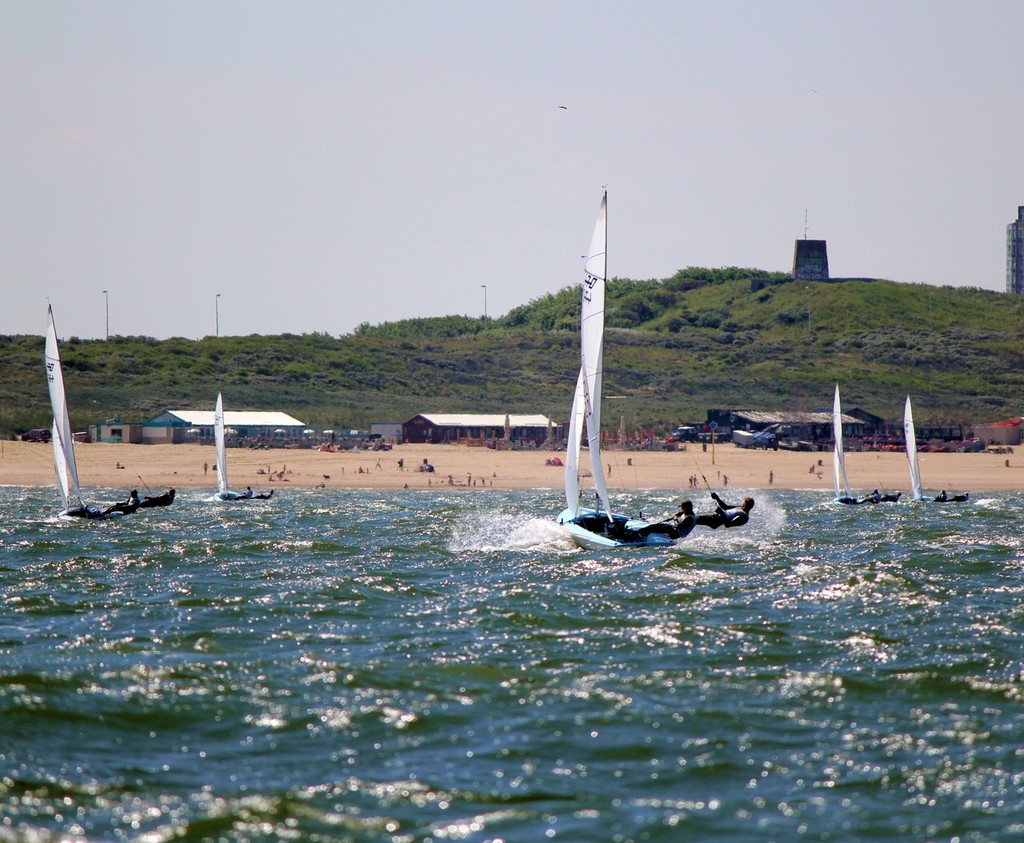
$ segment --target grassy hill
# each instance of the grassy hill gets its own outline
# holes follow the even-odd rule
[[[968,424],[1022,414],[1024,299],[979,289],[900,284],[888,281],[782,282],[751,292],[751,278],[782,280],[784,276],[754,270],[689,268],[665,280],[614,279],[608,286],[605,367],[606,419],[667,430],[682,420],[704,419],[707,408],[809,409],[830,405],[833,383],[842,384],[844,401],[896,421],[909,391],[919,424]],[[167,408],[211,408],[219,389],[229,409],[281,409],[312,425],[366,428],[373,421],[400,421],[422,411],[537,412],[565,418],[578,365],[578,288],[572,287],[530,302],[490,322],[458,316],[360,326],[353,334],[336,338],[321,334],[155,340],[141,337],[62,341],[62,356],[75,428],[118,415],[125,420],[144,420]],[[0,436],[50,424],[40,336],[0,336]]]

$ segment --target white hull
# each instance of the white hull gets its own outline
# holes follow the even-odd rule
[[[651,533],[641,538],[629,538],[627,533],[650,526],[648,522],[629,518],[625,516],[613,514],[612,518],[627,534],[627,538],[617,538],[604,532],[596,532],[583,526],[580,522],[599,520],[608,525],[607,516],[594,510],[588,509],[571,510],[566,508],[556,519],[556,523],[566,529],[576,544],[587,550],[603,550],[615,548],[654,547],[665,547],[675,544],[675,540],[662,533]]]

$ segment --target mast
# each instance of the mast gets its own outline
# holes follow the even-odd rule
[[[584,380],[588,442],[595,487],[599,500],[599,508],[610,514],[607,485],[600,453],[605,298],[607,274],[607,190],[603,194],[599,212],[586,262],[581,317],[581,347],[582,363],[585,374]]]

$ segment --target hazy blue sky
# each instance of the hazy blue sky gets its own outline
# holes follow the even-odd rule
[[[1005,229],[1024,200],[1024,91],[1020,73],[1024,2],[1002,2],[559,2],[159,2],[2,2],[0,8],[0,333],[43,333],[48,296],[62,336],[104,336],[104,289],[109,291],[111,334],[200,337],[214,334],[218,292],[221,334],[348,332],[361,322],[484,311],[493,316],[579,280],[603,185],[609,190],[609,258],[611,275],[659,279],[689,265],[790,269],[795,238],[807,236],[828,241],[832,274],[1005,289]]]

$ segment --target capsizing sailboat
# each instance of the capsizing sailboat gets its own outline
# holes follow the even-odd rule
[[[600,452],[601,414],[605,304],[605,289],[607,278],[607,192],[602,200],[585,266],[585,274],[582,288],[581,333],[581,365],[576,382],[569,421],[565,468],[565,492],[566,508],[556,517],[556,522],[567,529],[575,542],[586,549],[596,550],[624,547],[665,546],[673,544],[692,529],[692,521],[680,523],[673,516],[659,523],[612,513]],[[585,427],[596,497],[595,507],[581,506],[580,471],[581,439]]]

